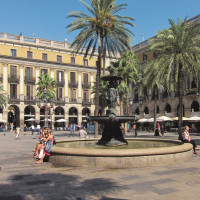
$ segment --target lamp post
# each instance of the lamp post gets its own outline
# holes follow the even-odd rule
[[[53,108],[54,103],[55,103],[54,99],[52,99],[48,100],[47,97],[47,89],[45,88],[43,92],[44,94],[44,96],[42,100],[38,99],[37,102],[38,107],[40,108],[44,108],[45,112],[45,127],[48,127],[48,113],[50,108]]]

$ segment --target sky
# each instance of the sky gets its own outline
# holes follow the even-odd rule
[[[74,19],[66,18],[69,12],[74,11],[80,11],[87,12],[85,6],[78,0],[6,0],[1,0],[0,25],[0,32],[18,35],[19,34],[30,37],[35,37],[64,42],[65,38],[70,44],[76,36],[78,32],[70,33],[68,32],[66,26]],[[191,18],[200,14],[200,0],[125,0],[116,0],[117,5],[124,3],[127,3],[126,9],[118,13],[123,16],[128,16],[135,19],[134,23],[136,27],[131,29],[135,36],[132,44],[133,46],[156,35],[158,31],[169,27],[168,19],[176,20],[180,17],[183,21],[185,17]],[[89,0],[83,0],[88,3],[89,3]]]

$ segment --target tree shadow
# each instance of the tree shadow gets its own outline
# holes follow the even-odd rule
[[[45,173],[43,174],[23,174],[11,176],[9,180],[11,184],[0,184],[0,200],[47,200],[45,199],[52,200],[82,200],[95,199],[108,200],[113,198],[107,198],[106,196],[110,191],[113,195],[115,192],[121,190],[117,183],[109,179],[101,178],[95,178],[91,179],[81,180],[81,177],[74,175],[70,175],[58,173]]]

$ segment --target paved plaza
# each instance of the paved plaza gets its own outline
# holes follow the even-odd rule
[[[172,165],[168,165],[153,167],[126,169],[105,169],[62,167],[55,167],[50,163],[44,163],[40,165],[36,165],[32,153],[37,140],[35,134],[33,137],[29,131],[25,137],[21,132],[21,140],[15,140],[15,133],[8,133],[4,137],[1,131],[0,136],[0,165],[1,169],[0,174],[0,200],[115,200],[135,200],[180,200],[199,200],[200,180],[200,152],[192,157],[192,159],[186,162],[177,163]],[[78,138],[78,132],[74,135],[65,132],[55,132],[56,140],[74,138]],[[140,132],[138,137],[153,137],[153,132]],[[177,133],[166,133],[165,138],[177,139]],[[200,145],[200,135],[194,134],[192,136]],[[130,132],[126,137],[133,137]]]

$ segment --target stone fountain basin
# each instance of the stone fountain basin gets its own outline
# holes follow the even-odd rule
[[[133,140],[138,141],[142,141],[146,142],[151,141],[166,142],[173,143],[174,146],[154,148],[132,149],[118,149],[118,147],[110,149],[106,147],[102,149],[80,148],[70,148],[54,146],[49,161],[56,166],[81,167],[90,167],[111,169],[114,168],[131,168],[153,166],[171,164],[188,160],[192,158],[192,145],[187,143],[183,143],[177,140],[156,139],[136,138],[134,139],[128,139],[128,142]],[[98,141],[98,139],[75,139],[77,140],[58,141],[57,144],[65,142],[69,143],[79,141]]]
[[[100,123],[104,123],[106,122],[110,123],[111,121],[109,115],[105,115],[103,116],[91,116],[89,117],[91,121],[95,121]],[[131,121],[134,121],[135,119],[135,117],[133,116],[116,116],[116,120],[115,122],[123,123]]]

